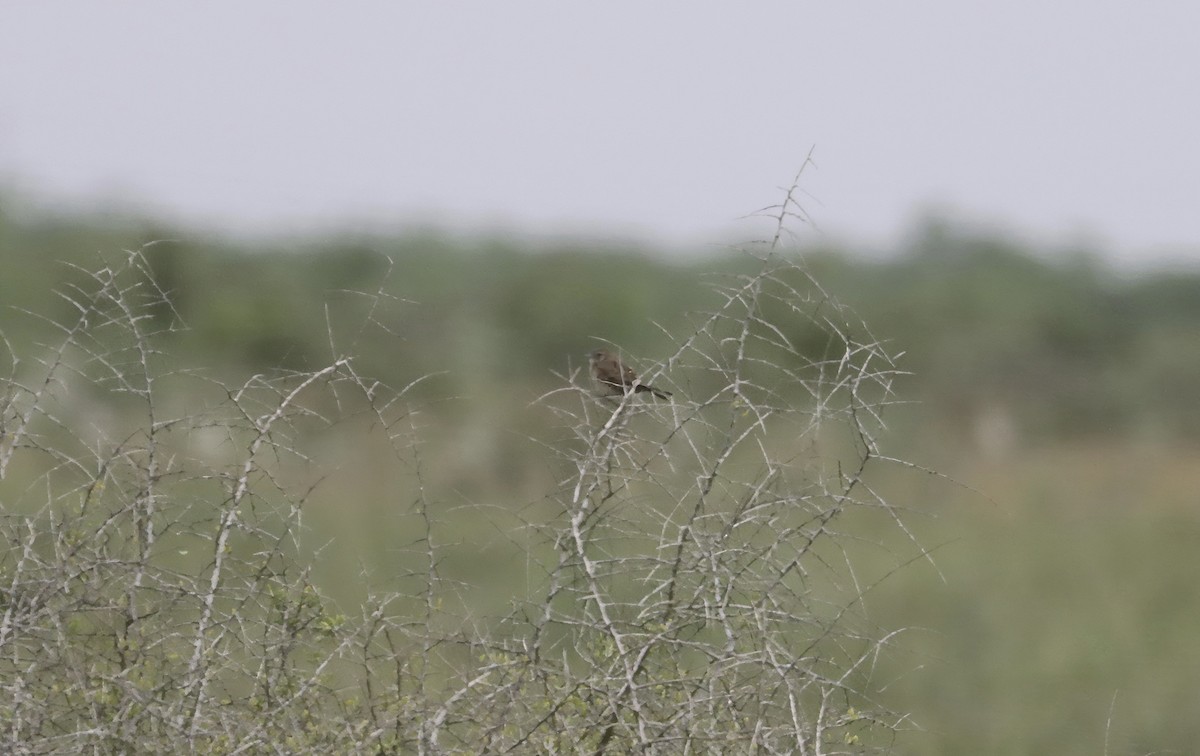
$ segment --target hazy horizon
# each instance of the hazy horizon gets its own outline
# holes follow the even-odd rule
[[[779,0],[727,10],[681,3],[619,4],[584,10],[547,3],[399,5],[366,1],[331,12],[319,3],[270,1],[250,6],[167,6],[136,0],[115,6],[72,2],[8,6],[0,38],[0,109],[0,186],[9,196],[62,210],[108,208],[221,234],[290,235],[316,230],[428,226],[457,234],[601,238],[665,249],[691,249],[762,236],[763,225],[743,217],[777,201],[811,149],[816,163],[801,178],[806,207],[824,238],[858,249],[894,249],[924,216],[992,228],[1050,249],[1087,246],[1124,265],[1200,262],[1200,219],[1193,207],[1200,190],[1200,106],[1184,95],[1200,60],[1191,39],[1200,7],[1175,3],[1124,9],[1073,1],[1049,6],[1027,1],[983,8],[933,0],[904,5],[805,7]]]

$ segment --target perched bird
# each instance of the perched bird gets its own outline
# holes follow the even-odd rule
[[[619,357],[613,355],[605,349],[598,349],[588,354],[593,377],[600,383],[608,388],[610,394],[623,394],[632,389],[635,393],[648,392],[661,399],[666,399],[671,393],[645,384],[639,383],[635,372],[628,366],[623,363]]]

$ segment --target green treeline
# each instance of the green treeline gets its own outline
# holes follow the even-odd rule
[[[73,305],[65,298],[47,299],[47,292],[81,284],[77,268],[150,242],[153,274],[174,304],[161,310],[162,326],[182,321],[169,351],[199,366],[236,371],[312,366],[328,360],[333,350],[355,353],[360,371],[400,386],[430,372],[444,375],[426,386],[428,398],[514,396],[522,403],[557,384],[602,337],[651,362],[716,299],[712,287],[754,264],[738,251],[667,257],[645,250],[599,244],[455,238],[426,231],[388,237],[356,236],[261,243],[209,239],[131,222],[60,218],[19,221],[0,215],[0,254],[7,265],[0,281],[0,327],[9,340],[48,338],[48,323],[19,313],[23,310],[69,319]],[[971,436],[982,417],[997,416],[1023,440],[1101,434],[1200,439],[1200,271],[1131,275],[1116,272],[1084,253],[1055,258],[1004,238],[931,223],[896,253],[868,260],[844,250],[814,247],[801,251],[814,277],[833,296],[851,305],[866,325],[857,337],[886,341],[908,374],[899,387],[900,399],[919,403],[919,413],[900,406],[896,412],[940,434]],[[804,332],[788,334],[804,344]]]

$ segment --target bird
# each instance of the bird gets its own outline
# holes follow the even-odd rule
[[[597,381],[607,387],[610,394],[623,394],[632,389],[635,393],[650,392],[657,398],[666,400],[672,393],[639,382],[636,373],[618,357],[611,354],[607,349],[597,349],[588,354],[593,376]]]

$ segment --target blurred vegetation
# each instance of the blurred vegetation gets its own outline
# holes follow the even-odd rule
[[[936,515],[927,528],[942,574],[916,564],[869,597],[881,624],[927,628],[911,657],[896,659],[896,710],[909,711],[921,728],[919,754],[1187,752],[1200,737],[1193,715],[1200,698],[1200,661],[1192,633],[1200,599],[1188,588],[1200,567],[1200,514],[1195,507],[1200,453],[1200,270],[1118,272],[1085,251],[1056,256],[1001,236],[930,221],[892,254],[871,258],[817,243],[803,252],[807,267],[826,290],[853,307],[874,337],[886,341],[910,375],[900,382],[888,448],[898,457],[928,465],[980,492],[927,478],[881,478],[878,489],[909,508]],[[72,280],[72,265],[92,266],[100,256],[154,242],[147,255],[186,327],[163,338],[180,365],[238,377],[275,368],[313,368],[337,352],[356,353],[355,369],[400,387],[427,375],[419,390],[433,419],[431,485],[498,502],[530,502],[553,478],[526,439],[543,437],[543,422],[528,403],[586,364],[583,353],[605,338],[647,366],[716,299],[709,282],[752,265],[734,252],[665,258],[652,250],[581,242],[468,239],[431,232],[268,241],[216,240],[140,222],[46,216],[13,218],[0,212],[0,255],[8,264],[0,282],[0,331],[13,344],[50,341],[52,325],[21,310],[62,319],[72,306],[47,294]],[[388,476],[359,459],[337,484],[354,511],[314,512],[309,525],[360,548],[356,561],[388,549]],[[352,602],[359,561],[325,572]],[[360,293],[378,291],[406,302],[383,316]],[[494,569],[478,565],[462,579],[501,579]],[[814,352],[827,348],[820,339],[788,334]]]
[[[577,365],[599,337],[636,355],[653,355],[668,341],[660,327],[675,333],[686,327],[688,315],[714,304],[708,284],[719,274],[747,269],[751,263],[734,253],[666,258],[646,250],[567,242],[525,243],[510,239],[460,239],[428,232],[386,237],[357,236],[258,243],[209,240],[139,223],[52,217],[18,220],[0,214],[0,253],[9,264],[0,284],[0,301],[12,307],[45,312],[38,301],[69,275],[69,265],[87,265],[97,253],[155,243],[149,259],[187,327],[175,335],[174,353],[192,355],[197,365],[243,368],[308,367],[327,358],[339,324],[326,322],[326,303],[378,290],[413,303],[405,318],[358,345],[362,371],[399,384],[427,373],[445,373],[426,387],[430,397],[509,395],[522,402],[561,382],[555,374]],[[857,311],[876,337],[905,353],[901,366],[915,376],[903,385],[903,400],[919,402],[921,422],[958,441],[978,442],[990,423],[1003,425],[1011,444],[1094,436],[1200,441],[1200,355],[1200,271],[1136,274],[1117,272],[1083,251],[1056,258],[1004,238],[930,221],[893,255],[868,260],[848,250],[817,246],[803,251],[814,277]]]

